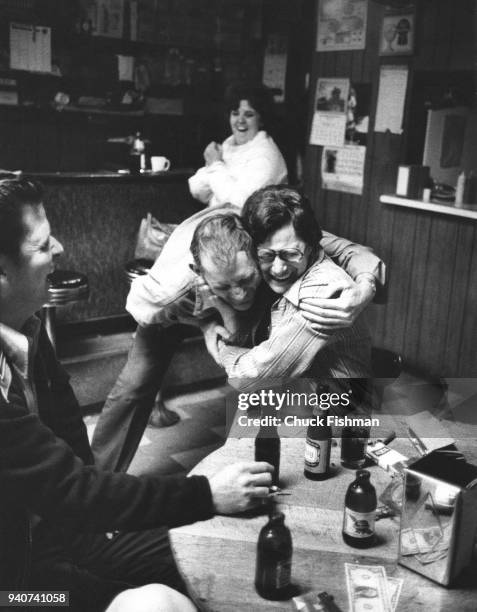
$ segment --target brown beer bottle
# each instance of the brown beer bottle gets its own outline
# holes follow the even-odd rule
[[[345,503],[342,535],[345,542],[352,547],[361,548],[366,548],[372,546],[375,541],[375,521],[377,500],[375,487],[370,482],[370,472],[367,470],[358,470],[356,473],[356,479],[349,486],[345,498]]]
[[[290,598],[291,586],[291,570],[293,549],[291,535],[289,530],[284,523],[284,513],[273,511],[267,524],[261,529],[257,546],[255,585],[256,591],[261,597],[271,600],[283,600]]]
[[[277,429],[276,425],[268,424],[269,420],[274,416],[262,410],[261,420],[268,419],[261,424],[260,428],[255,440],[255,461],[264,461],[269,463],[275,468],[272,476],[272,484],[278,486],[279,480],[280,458],[281,441]]]
[[[323,424],[312,424],[308,425],[305,449],[305,461],[304,474],[306,478],[313,480],[324,480],[330,476],[330,469],[329,471],[332,436],[332,427],[326,424],[326,411],[314,411],[313,419],[322,419]]]

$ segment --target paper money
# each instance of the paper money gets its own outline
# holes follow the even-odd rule
[[[392,612],[391,604],[388,591],[387,578],[384,567],[380,566],[375,566],[345,563],[345,569],[349,602],[349,608],[350,612]]]
[[[414,529],[410,528],[402,530],[400,538],[401,544],[401,554],[405,556],[421,553],[427,553],[436,549],[437,545],[443,538],[443,534],[442,529],[438,526],[432,526],[434,527]]]
[[[391,607],[392,612],[395,612],[404,580],[392,577],[387,577],[388,592],[390,601]]]

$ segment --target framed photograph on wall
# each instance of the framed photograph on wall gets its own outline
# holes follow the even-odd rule
[[[379,55],[383,56],[393,56],[410,55],[414,52],[415,34],[415,12],[411,11],[409,12],[394,14],[384,14],[381,30]]]

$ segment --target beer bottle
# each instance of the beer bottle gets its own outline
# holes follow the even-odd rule
[[[269,412],[262,410],[261,417],[261,423],[260,428],[255,440],[255,461],[264,461],[269,463],[275,468],[272,476],[272,484],[278,486],[279,479],[280,455],[281,441],[276,427],[271,420],[276,416]]]
[[[292,553],[293,552],[291,535],[289,530],[284,523],[284,513],[273,511],[267,524],[261,529],[258,540],[257,549],[255,584],[256,591],[261,597],[271,600],[281,600],[290,598]]]
[[[305,461],[304,474],[306,478],[313,480],[324,480],[330,476],[329,468],[332,437],[332,427],[326,424],[326,411],[315,411],[313,417],[318,421],[320,418],[324,424],[312,424],[308,425],[305,449]]]
[[[363,467],[366,461],[366,449],[370,431],[369,427],[356,427],[346,426],[342,428],[341,447],[341,463],[343,467],[356,470]]]
[[[372,546],[375,540],[375,520],[377,501],[375,488],[370,482],[370,472],[367,470],[358,470],[356,473],[356,479],[349,486],[345,498],[345,503],[342,535],[345,542],[349,545],[358,548],[366,548]]]

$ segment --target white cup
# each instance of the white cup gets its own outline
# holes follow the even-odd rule
[[[150,160],[151,164],[151,168],[152,172],[160,172],[169,170],[170,166],[170,160],[163,156],[151,156]]]

